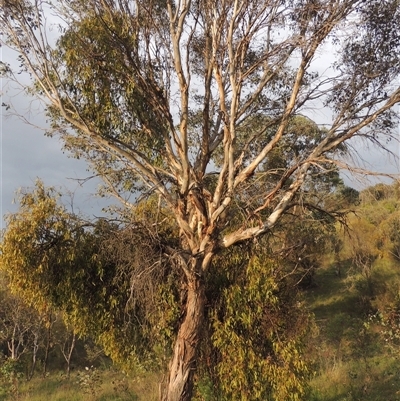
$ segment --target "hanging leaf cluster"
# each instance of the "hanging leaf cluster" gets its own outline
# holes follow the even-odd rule
[[[302,343],[309,330],[308,317],[295,302],[288,302],[290,296],[279,284],[275,274],[277,267],[272,261],[263,258],[253,257],[237,281],[223,291],[222,301],[214,316],[212,342],[219,354],[219,361],[215,369],[222,392],[228,400],[301,400],[307,391],[306,381],[310,372],[302,352]]]

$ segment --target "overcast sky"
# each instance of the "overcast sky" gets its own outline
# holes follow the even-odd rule
[[[91,174],[86,171],[87,166],[84,161],[73,159],[62,153],[60,142],[55,138],[44,137],[43,131],[32,127],[15,118],[6,118],[3,114],[1,132],[1,151],[2,155],[1,172],[1,201],[2,215],[11,211],[15,211],[17,206],[12,204],[14,197],[15,190],[21,187],[32,187],[37,178],[41,178],[47,186],[53,186],[62,187],[63,192],[70,191],[74,193],[74,207],[88,214],[99,214],[101,208],[105,205],[104,201],[91,195],[96,192],[99,180],[91,180],[82,186],[77,182],[77,178],[82,179],[87,177]]]
[[[38,177],[42,179],[46,186],[56,186],[66,193],[70,192],[74,194],[73,200],[74,210],[83,212],[88,215],[100,215],[103,207],[111,203],[93,195],[101,181],[93,179],[81,186],[77,180],[88,178],[92,174],[87,171],[87,165],[84,161],[71,158],[62,152],[62,145],[58,138],[50,138],[44,135],[46,124],[43,108],[14,85],[10,84],[3,79],[1,83],[2,98],[1,103],[12,103],[16,112],[24,116],[30,123],[25,122],[2,107],[1,112],[0,124],[1,170],[0,181],[1,199],[0,210],[2,217],[6,214],[17,210],[17,205],[13,203],[16,189],[23,187],[32,187]],[[66,197],[65,202],[70,203],[70,198]],[[0,225],[4,226],[3,218]]]

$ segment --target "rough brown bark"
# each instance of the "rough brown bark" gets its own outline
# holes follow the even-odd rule
[[[191,399],[193,387],[193,374],[195,370],[196,358],[199,342],[199,334],[202,327],[205,303],[205,296],[204,285],[201,279],[194,275],[188,284],[186,308],[184,318],[178,332],[173,354],[170,364],[169,376],[163,396],[161,401],[187,401]]]

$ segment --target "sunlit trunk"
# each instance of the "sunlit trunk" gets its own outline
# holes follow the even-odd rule
[[[191,399],[193,387],[193,377],[196,367],[196,359],[199,343],[199,334],[203,323],[203,319],[205,303],[205,291],[203,281],[194,274],[188,284],[187,295],[187,299],[184,318],[178,332],[173,354],[169,368],[169,376],[164,393],[162,397],[162,401],[187,401]]]
[[[8,342],[8,349],[10,353],[10,359],[14,360],[18,360],[20,355],[19,351],[23,342],[23,338],[21,334],[18,333],[18,325],[14,324],[13,332],[11,338]]]

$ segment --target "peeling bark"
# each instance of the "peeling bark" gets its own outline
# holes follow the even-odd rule
[[[196,358],[199,342],[199,335],[203,322],[205,302],[205,293],[203,281],[193,273],[193,277],[189,280],[187,290],[187,299],[184,318],[178,332],[174,348],[173,356],[169,368],[169,376],[163,396],[161,401],[187,401],[191,399],[193,387],[193,375],[196,365]]]

